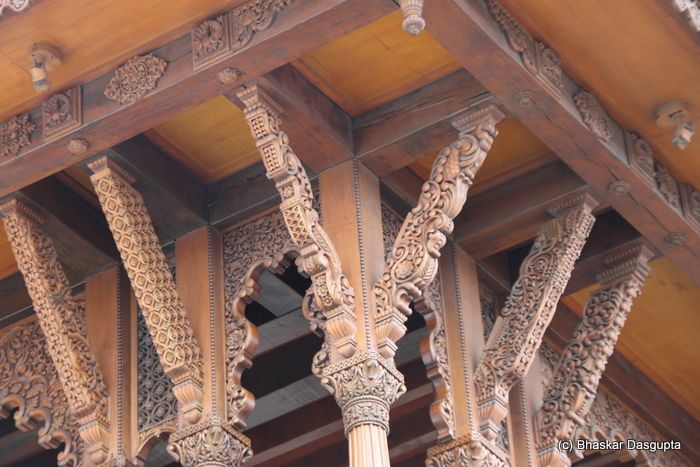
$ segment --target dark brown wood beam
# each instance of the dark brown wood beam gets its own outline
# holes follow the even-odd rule
[[[519,55],[510,48],[504,35],[483,5],[476,0],[437,0],[425,3],[424,14],[428,31],[473,75],[582,178],[587,182],[653,244],[696,282],[700,285],[700,234],[682,214],[665,200],[657,190],[645,181],[643,177],[627,163],[623,130],[617,123],[612,122],[612,135],[608,143],[598,139],[583,122],[573,102],[573,97],[579,86],[564,73],[562,77],[563,85],[561,95],[555,95],[536,77],[525,68]],[[619,179],[630,183],[632,191],[624,197],[608,192],[610,184]],[[676,246],[664,240],[671,234],[681,234],[685,239],[684,245]],[[524,92],[531,93],[526,100],[517,98]]]
[[[377,175],[382,177],[432,154],[436,156],[439,149],[454,141],[459,133],[450,125],[454,118],[476,104],[493,98],[477,80],[465,71],[458,71],[379,107],[353,119],[355,154]]]
[[[155,90],[134,104],[123,106],[109,100],[103,94],[106,85],[112,76],[111,72],[83,85],[83,127],[49,142],[41,138],[40,123],[32,136],[32,142],[16,157],[3,162],[0,177],[0,196],[11,193],[24,186],[92,156],[165,121],[179,113],[234,88],[244,81],[250,81],[281,66],[394,10],[397,6],[390,0],[307,0],[303,2],[293,2],[281,11],[268,29],[256,33],[249,44],[215,66],[194,72],[192,64],[192,47],[190,34],[183,36],[151,52],[168,61],[168,67]],[[238,83],[221,84],[217,75],[225,67],[236,67],[245,74]],[[78,137],[87,140],[90,145],[88,151],[80,155],[72,155],[66,149],[67,142]],[[41,108],[35,108],[29,112],[34,122],[41,122]]]

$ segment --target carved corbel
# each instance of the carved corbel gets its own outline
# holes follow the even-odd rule
[[[198,422],[202,414],[203,360],[189,320],[186,314],[166,258],[161,249],[152,223],[140,193],[132,186],[134,179],[112,160],[105,156],[90,163],[89,167],[94,172],[91,179],[118,249],[164,370],[173,382],[173,391],[179,403],[179,411],[186,423],[194,424]]]
[[[446,238],[453,230],[453,219],[461,211],[477,171],[481,167],[497,133],[495,125],[505,116],[494,104],[486,104],[456,119],[452,125],[460,131],[458,139],[440,151],[434,163],[430,178],[423,186],[417,206],[406,216],[380,280],[375,284],[372,292],[378,349],[384,358],[393,358],[396,351],[396,343],[406,332],[405,322],[410,312],[409,304],[419,297],[436,276],[441,248],[446,244]]]
[[[544,403],[535,418],[538,435],[537,447],[540,465],[559,467],[571,465],[568,455],[559,449],[559,440],[572,440],[576,429],[584,425],[586,417],[595,399],[599,382],[634,300],[639,294],[649,271],[648,261],[654,254],[642,244],[609,254],[605,259],[606,270],[597,277],[602,286],[592,294],[583,312],[583,316],[565,349],[547,388]]]
[[[254,86],[239,93],[238,97],[245,104],[245,115],[267,171],[267,177],[274,181],[282,199],[280,208],[292,240],[300,252],[300,268],[311,278],[312,288],[307,291],[304,308],[312,323],[312,328],[323,330],[332,361],[353,356],[357,345],[356,334],[358,326],[354,308],[354,293],[346,277],[343,273],[338,255],[330,239],[320,224],[318,214],[313,205],[313,194],[308,177],[299,159],[289,145],[286,133],[280,129],[280,112],[277,106],[264,91]]]
[[[85,302],[74,297],[52,241],[42,230],[43,217],[21,201],[13,199],[0,206],[0,213],[19,269],[23,277],[46,340],[46,346],[55,366],[71,410],[78,422],[80,435],[86,446],[86,455],[93,464],[102,464],[108,457],[109,425],[107,406],[107,390],[101,373],[91,352],[85,330],[84,313]]]
[[[598,204],[589,194],[583,194],[570,198],[552,207],[549,212],[554,218],[541,228],[530,252],[521,265],[520,274],[492,331],[476,372],[477,401],[481,423],[481,431],[487,439],[494,440],[498,437],[502,420],[508,415],[508,395],[514,384],[526,373],[533,361],[545,330],[551,320],[558,301],[569,279],[575,262],[578,257],[595,220],[591,210]]]

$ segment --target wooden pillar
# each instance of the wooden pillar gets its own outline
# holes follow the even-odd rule
[[[509,395],[510,411],[512,426],[511,438],[513,443],[512,452],[513,458],[511,464],[520,466],[535,467],[539,465],[537,461],[534,416],[542,406],[543,392],[543,382],[542,365],[539,358],[535,358],[532,365],[526,375],[517,382]]]

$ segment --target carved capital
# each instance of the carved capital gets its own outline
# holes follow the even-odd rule
[[[505,115],[492,103],[476,108],[457,118],[452,124],[460,131],[459,137],[455,142],[441,150],[434,162],[430,178],[423,186],[417,206],[407,215],[399,232],[381,278],[374,286],[372,294],[379,352],[386,358],[392,358],[396,351],[396,342],[407,332],[404,323],[410,313],[409,304],[420,296],[436,275],[440,250],[446,244],[446,238],[453,230],[453,220],[466,202],[467,194],[477,172],[483,163],[497,133],[495,126]]]
[[[167,449],[170,454],[185,467],[211,467],[218,466],[222,467],[239,466],[253,455],[250,446],[250,440],[220,418],[213,415],[196,424],[178,431],[171,435]]]
[[[510,464],[506,462],[507,454],[497,447],[483,438],[480,434],[475,433],[470,436],[461,437],[448,443],[435,446],[428,449],[426,463],[426,467],[451,467],[455,466],[470,467],[504,467]]]
[[[356,426],[364,424],[371,424],[379,426],[389,433],[389,410],[392,403],[406,392],[403,376],[392,364],[373,351],[367,351],[326,367],[323,371],[321,383],[335,398],[342,411],[346,435]]]

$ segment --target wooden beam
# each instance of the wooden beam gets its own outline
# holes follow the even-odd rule
[[[140,100],[130,105],[122,106],[104,96],[105,87],[112,76],[111,72],[83,85],[83,126],[49,142],[42,139],[40,127],[34,131],[31,142],[19,155],[4,162],[0,176],[0,196],[8,194],[28,184],[52,174],[162,123],[182,111],[189,109],[238,85],[237,82],[222,84],[217,75],[224,68],[235,67],[244,73],[243,80],[252,80],[285,64],[394,10],[396,6],[391,0],[308,0],[292,3],[283,9],[270,27],[255,34],[249,44],[215,66],[193,71],[192,42],[189,33],[151,52],[169,63],[156,89]],[[73,155],[66,150],[67,143],[73,138],[82,138],[90,144],[89,150],[79,155]],[[29,111],[33,122],[41,122],[41,107]]]
[[[553,85],[540,73],[536,75],[526,69],[519,55],[509,45],[504,35],[483,5],[476,0],[438,0],[425,3],[424,14],[429,32],[476,78],[496,96],[537,136],[617,210],[654,245],[695,281],[700,285],[700,230],[696,230],[680,211],[667,202],[656,188],[649,184],[641,174],[627,163],[623,128],[613,121],[609,122],[611,136],[607,143],[595,136],[584,123],[573,101],[573,96],[580,87],[563,72],[561,92],[552,91]],[[609,192],[610,183],[623,179],[632,187],[628,195],[620,196]],[[673,239],[672,234],[681,234],[685,240],[684,245],[674,245]]]
[[[451,125],[451,121],[457,116],[476,104],[493,98],[477,80],[465,71],[458,71],[368,112],[353,119],[354,143],[356,155],[377,175],[381,177],[386,175],[432,154],[436,155],[440,148],[453,142],[457,137],[457,132]]]

